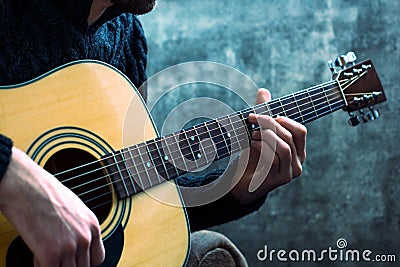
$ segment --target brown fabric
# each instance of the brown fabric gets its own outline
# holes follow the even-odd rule
[[[191,247],[188,261],[186,267],[248,267],[247,263],[243,255],[237,247],[225,236],[219,233],[203,230],[191,234]]]

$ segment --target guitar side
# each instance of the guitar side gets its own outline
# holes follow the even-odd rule
[[[99,62],[81,61],[63,66],[30,82],[15,86],[0,87],[0,111],[1,117],[0,132],[12,138],[16,146],[25,151],[41,166],[45,166],[63,151],[78,151],[96,160],[115,150],[151,139],[157,135],[145,105],[138,93],[127,79],[110,66]],[[119,240],[122,249],[118,261],[118,266],[182,266],[186,260],[189,243],[189,232],[184,209],[162,203],[146,193],[140,193],[131,198],[117,200],[116,194],[112,193],[112,203],[101,222],[102,236],[106,244],[120,228],[124,235]],[[0,267],[11,267],[6,264],[9,247],[18,235],[4,217],[0,214]],[[168,182],[149,190],[156,194],[160,194],[180,203],[180,194],[174,183]],[[123,130],[124,120],[127,110],[134,116],[134,127],[130,127],[128,135]],[[112,254],[106,246],[106,261]]]

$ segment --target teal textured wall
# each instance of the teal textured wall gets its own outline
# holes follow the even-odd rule
[[[270,193],[265,205],[257,212],[240,220],[214,228],[232,239],[244,253],[251,266],[271,266],[268,261],[262,262],[257,259],[256,253],[267,244],[270,249],[314,249],[318,251],[331,247],[337,249],[336,242],[339,238],[345,238],[348,244],[347,248],[363,250],[370,249],[375,254],[397,254],[397,265],[400,260],[400,184],[400,147],[398,143],[400,107],[399,81],[400,75],[400,19],[400,2],[391,0],[320,1],[292,0],[249,1],[220,0],[184,1],[160,0],[158,8],[153,12],[141,17],[149,42],[149,57],[148,72],[150,76],[165,68],[178,63],[200,60],[213,61],[229,65],[248,75],[258,86],[269,88],[275,98],[329,80],[330,74],[326,61],[350,50],[355,51],[359,59],[372,58],[389,100],[378,107],[383,115],[378,120],[352,129],[347,124],[347,113],[338,112],[308,124],[307,157],[302,177]],[[167,113],[184,99],[200,96],[198,90],[179,90],[163,101],[154,115],[160,126],[164,118],[161,111]],[[325,261],[324,266],[366,266],[364,262],[342,262],[338,261]],[[321,266],[321,263],[306,262],[302,264],[293,262],[280,263],[275,259],[272,266]],[[234,106],[237,99],[229,95],[210,95]],[[148,92],[150,104],[161,95],[161,89]],[[255,91],[243,91],[243,96],[249,100],[255,95]],[[370,266],[399,266],[386,263],[381,265],[375,262]],[[191,106],[192,110],[205,108]]]

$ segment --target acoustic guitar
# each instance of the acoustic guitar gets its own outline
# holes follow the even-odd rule
[[[286,116],[304,124],[341,109],[350,113],[349,124],[354,125],[376,119],[380,113],[371,106],[386,100],[382,85],[370,59],[355,65],[355,56],[350,53],[329,64],[335,76],[331,81],[219,118],[215,119],[163,136],[158,136],[144,102],[134,87],[124,75],[111,66],[101,62],[87,60],[74,62],[60,67],[31,81],[17,85],[0,87],[0,132],[12,138],[16,146],[24,150],[33,160],[53,174],[81,198],[99,219],[106,251],[106,259],[102,266],[181,266],[185,264],[189,247],[189,227],[184,208],[166,203],[181,203],[181,197],[174,178],[246,148],[249,142],[251,134],[257,127],[248,123],[247,119],[250,113],[265,114],[272,116]],[[10,267],[33,266],[33,256],[11,224],[0,213],[0,267]],[[132,121],[123,121],[128,113]],[[206,146],[205,140],[209,140],[214,145]],[[124,124],[130,133],[123,133]]]

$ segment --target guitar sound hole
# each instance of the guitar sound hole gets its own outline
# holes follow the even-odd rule
[[[107,176],[101,163],[93,156],[89,153],[80,149],[68,148],[55,153],[46,163],[44,167],[45,169],[56,176],[61,182],[75,193],[96,215],[101,224],[107,217],[112,207],[112,194]]]

